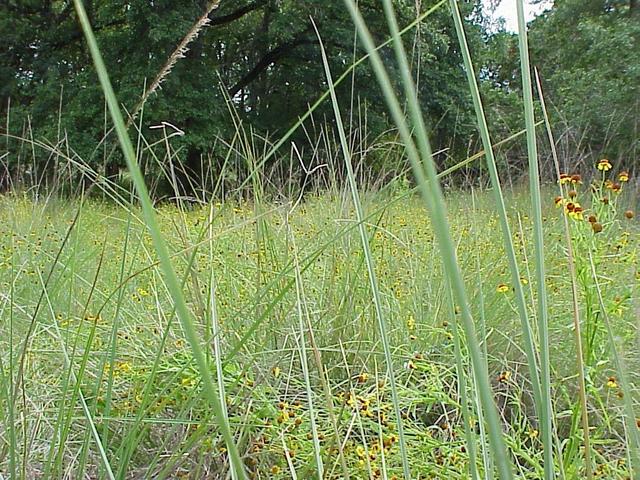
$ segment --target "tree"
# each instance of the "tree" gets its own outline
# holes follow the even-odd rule
[[[530,45],[533,64],[539,69],[546,98],[558,136],[569,136],[574,138],[572,155],[588,154],[623,159],[628,168],[637,161],[640,144],[640,126],[637,121],[640,110],[640,22],[637,13],[637,2],[633,0],[556,0],[552,8],[535,19],[530,25]],[[516,36],[501,32],[491,38],[492,51],[486,64],[495,101],[503,107],[507,104],[506,97],[521,93]],[[513,110],[502,108],[503,119]],[[512,114],[511,120],[519,120]]]
[[[187,133],[180,141],[182,159],[197,176],[201,154],[209,152],[218,136],[229,138],[234,132],[228,101],[241,120],[263,135],[276,135],[287,130],[327,87],[311,18],[318,26],[336,76],[350,65],[354,57],[354,26],[342,3],[311,0],[222,0],[220,7],[210,14],[210,25],[203,30],[163,83],[160,91],[150,97],[144,108],[144,135],[154,135],[147,127],[166,120]],[[13,126],[28,116],[36,136],[55,141],[58,130],[58,106],[62,103],[61,126],[77,154],[91,165],[108,173],[116,171],[121,162],[117,154],[105,159],[95,148],[105,132],[103,99],[70,0],[10,0],[0,5],[0,33],[8,46],[0,54],[0,100],[5,114],[11,98]],[[139,101],[145,84],[155,76],[183,36],[206,8],[207,0],[84,0],[120,101],[130,112]],[[466,131],[472,131],[473,122],[459,54],[448,10],[442,9],[422,23],[413,35],[406,36],[407,47],[415,52],[414,63],[419,76],[420,97],[432,125],[436,146],[467,148]],[[368,63],[362,64],[350,81],[337,90],[343,105],[350,105],[352,90],[361,104],[367,105],[368,121],[376,134],[388,128],[386,109]],[[388,32],[380,1],[360,0],[360,7],[379,43],[386,39]],[[407,24],[436,1],[395,0],[400,23]],[[330,124],[332,116],[329,105],[324,105],[316,115]],[[482,33],[478,25],[470,28],[471,42],[478,42]],[[465,13],[479,12],[479,2],[464,3]],[[392,69],[394,64],[390,47],[381,52]]]

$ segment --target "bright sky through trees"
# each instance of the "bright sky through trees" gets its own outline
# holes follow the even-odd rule
[[[492,16],[496,20],[499,16],[505,19],[505,30],[512,32],[517,32],[517,21],[516,0],[501,0]],[[525,1],[526,15],[526,20],[527,22],[531,20],[537,15],[546,9],[551,7],[553,2],[551,1],[542,2],[541,4],[533,4],[529,1]],[[488,12],[491,8],[491,4],[495,4],[495,0],[483,0]]]

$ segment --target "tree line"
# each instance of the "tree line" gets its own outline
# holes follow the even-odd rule
[[[330,105],[324,101],[293,134],[290,129],[327,88],[317,42],[322,41],[329,54],[330,67],[337,78],[365,54],[356,41],[353,24],[341,1],[297,0],[221,0],[217,5],[204,0],[84,0],[121,104],[132,116],[130,129],[141,132],[152,160],[144,164],[150,178],[167,168],[167,159],[179,165],[183,183],[225,170],[231,183],[237,182],[250,163],[287,132],[292,134],[265,167],[284,176],[299,175],[331,154],[332,119]],[[70,0],[6,0],[0,4],[0,32],[4,45],[0,51],[0,111],[4,141],[0,144],[1,173],[5,184],[23,179],[26,172],[35,178],[54,178],[62,167],[51,159],[62,153],[103,176],[115,177],[123,166],[105,112],[104,101]],[[553,6],[529,25],[532,61],[538,68],[556,134],[566,162],[602,155],[624,159],[629,169],[637,162],[639,140],[640,18],[638,0],[556,0]],[[395,0],[400,25],[417,24],[402,37],[410,51],[420,99],[443,168],[457,162],[479,148],[471,102],[447,2]],[[460,2],[467,22],[467,34],[477,66],[494,140],[505,138],[520,130],[523,125],[516,36],[493,24],[480,0]],[[362,171],[398,171],[402,162],[401,148],[392,155],[375,145],[395,145],[396,137],[375,78],[365,60],[338,88],[337,94],[348,115],[355,144],[359,145]],[[375,0],[359,0],[359,6],[380,45],[389,38],[381,3]],[[523,143],[517,139],[502,150],[502,161],[516,176],[522,168]],[[170,130],[172,154],[153,153],[154,146],[163,149]],[[393,70],[391,46],[380,51]],[[175,48],[191,32],[196,34],[178,53]],[[157,90],[153,79],[170,65]],[[479,164],[470,167],[474,177],[483,170]],[[51,147],[35,149],[26,140]],[[295,144],[299,155],[292,155],[290,145]]]

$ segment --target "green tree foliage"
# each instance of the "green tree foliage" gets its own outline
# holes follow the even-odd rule
[[[539,66],[549,94],[567,124],[573,127],[580,137],[584,137],[593,151],[613,157],[637,156],[640,145],[640,125],[637,120],[640,109],[640,18],[636,2],[605,0],[566,0],[556,2],[556,8],[533,24],[532,42],[535,46],[534,57]]]
[[[203,153],[209,153],[217,137],[229,139],[235,130],[229,106],[243,123],[264,135],[274,136],[286,131],[326,88],[312,17],[330,54],[331,67],[338,75],[363,53],[359,46],[354,49],[354,27],[341,2],[322,2],[315,0],[222,0],[219,7],[210,14],[210,24],[203,30],[145,106],[143,135],[153,136],[148,127],[166,120],[187,133],[181,140],[181,158],[195,171]],[[5,114],[10,100],[13,134],[20,134],[27,117],[36,137],[56,141],[61,103],[61,131],[66,132],[71,146],[83,160],[112,174],[121,164],[117,153],[104,162],[104,150],[95,148],[105,132],[104,104],[70,0],[11,0],[0,3],[0,33],[6,46],[0,54],[0,100]],[[140,100],[145,84],[154,78],[182,38],[208,6],[206,0],[84,0],[120,100],[130,112]],[[431,122],[436,143],[441,147],[466,146],[467,136],[473,129],[460,59],[447,8],[442,8],[405,37],[408,49],[414,52],[414,67],[419,80],[421,100]],[[377,135],[389,127],[381,96],[367,64],[363,62],[351,82],[344,82],[338,92],[344,105],[353,104],[367,115],[368,135]],[[388,28],[379,1],[363,0],[359,4],[380,43],[388,38]],[[397,10],[403,26],[437,2],[397,0]],[[315,119],[331,123],[328,105],[316,112]],[[479,13],[479,1],[465,4],[466,14]],[[473,26],[469,36],[480,43],[481,28]],[[384,56],[392,63],[389,49]]]
[[[557,136],[565,141],[565,162],[582,154],[623,159],[627,167],[637,160],[640,149],[640,125],[638,121],[640,110],[640,8],[635,0],[555,0],[553,7],[530,23],[530,45],[533,65],[539,69],[547,103],[551,105],[552,118]],[[490,37],[485,55],[486,75],[485,91],[492,109],[495,128],[514,128],[520,121],[517,100],[521,90],[517,61],[517,36],[504,32],[500,32]]]

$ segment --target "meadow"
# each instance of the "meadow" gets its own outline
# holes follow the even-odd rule
[[[483,150],[447,168],[437,164],[402,35],[447,2],[442,0],[401,32],[391,0],[380,3],[391,37],[378,46],[354,1],[343,2],[365,54],[334,80],[322,38],[313,21],[327,91],[275,142],[263,139],[234,112],[234,98],[227,99],[235,133],[220,171],[203,168],[202,189],[191,183],[192,196],[185,196],[175,169],[182,151],[171,144],[185,133],[165,121],[158,128],[164,137],[152,144],[135,125],[149,96],[145,94],[126,122],[82,0],[73,1],[105,101],[104,138],[93,152],[115,153],[115,135],[126,167],[114,176],[85,162],[67,145],[6,133],[7,159],[17,150],[17,172],[34,175],[25,158],[46,152],[46,167],[35,181],[18,184],[0,200],[0,479],[272,479],[284,478],[459,479],[636,479],[640,473],[640,448],[638,331],[640,274],[637,179],[633,176],[634,159],[589,158],[588,165],[559,154],[540,79],[531,67],[522,0],[517,1],[524,129],[496,142],[491,137],[458,3],[448,3]],[[373,150],[354,137],[335,89],[365,59],[378,83],[394,128],[382,150],[393,169],[377,183],[368,180],[362,164]],[[325,101],[333,113],[330,129],[320,135],[310,156],[328,162],[308,171],[292,137]],[[507,190],[497,147],[525,134],[528,171]],[[329,180],[288,190],[270,180],[265,164],[300,164],[308,178],[327,167]],[[152,84],[153,94],[209,20],[206,11],[180,43]],[[471,165],[475,181],[456,188],[462,169]],[[154,182],[174,187],[173,199],[157,197]],[[234,172],[225,170],[228,160],[246,162]],[[277,152],[291,144],[289,163]],[[544,173],[538,148],[544,146],[546,153]]]
[[[227,451],[202,390],[202,383],[140,211],[93,199],[72,201],[11,196],[1,199],[2,369],[3,440],[0,469],[19,478],[108,478],[100,457],[104,454],[117,478],[221,478],[228,467]],[[211,372],[224,396],[226,415],[251,478],[310,478],[321,463],[327,478],[401,478],[402,472],[394,410],[363,253],[348,192],[333,191],[282,204],[236,201],[184,207],[172,203],[157,207],[159,221]],[[461,396],[475,397],[464,338],[459,327],[459,313],[442,267],[432,228],[416,193],[402,187],[363,195],[363,204],[392,358],[409,464],[417,478],[470,478]],[[587,218],[590,212],[615,205],[586,205],[582,219],[572,219],[579,293],[583,304],[588,401],[597,476],[601,478],[629,478],[622,400],[607,334],[609,321],[619,350],[631,354],[637,345],[638,231],[636,220],[625,218],[622,203],[630,199],[622,191],[603,231],[596,234]],[[504,433],[520,478],[540,478],[543,470],[542,450],[511,283],[491,195],[487,190],[448,193],[447,207],[482,350],[487,353],[489,373]],[[544,214],[555,435],[560,446],[555,465],[568,478],[580,478],[582,467],[578,429],[576,352],[573,337],[571,284],[562,232],[563,209],[555,205],[555,189],[544,190]],[[527,303],[534,305],[531,227],[526,187],[506,194]],[[469,419],[478,451],[475,458],[480,475],[492,478],[485,433],[474,412]],[[590,265],[594,265],[606,312],[598,304]],[[638,356],[630,356],[627,371],[638,372]]]

